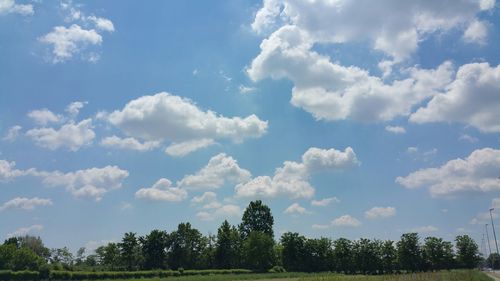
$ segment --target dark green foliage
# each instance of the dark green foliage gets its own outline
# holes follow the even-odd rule
[[[141,245],[142,249],[142,253],[144,258],[144,269],[162,269],[166,268],[166,262],[167,254],[166,249],[169,242],[169,238],[168,234],[164,231],[157,230],[153,230],[150,234],[140,238]]]
[[[395,269],[396,271],[397,265],[397,252],[395,247],[394,246],[394,242],[390,240],[388,240],[383,242],[381,246],[380,253],[381,264],[380,268],[384,273],[388,274],[393,273]]]
[[[274,235],[273,229],[274,219],[268,206],[264,204],[260,200],[256,200],[251,202],[245,210],[243,215],[241,224],[239,226],[239,230],[243,239],[246,239],[251,232],[258,231],[273,237]]]
[[[197,229],[193,228],[190,223],[182,223],[178,225],[178,229],[170,234],[169,245],[169,254],[168,259],[170,267],[174,269],[183,268],[198,268],[205,245],[203,242],[202,235]]]
[[[305,271],[305,266],[304,261],[305,257],[304,253],[305,249],[306,238],[298,233],[286,232],[281,237],[281,244],[283,247],[282,255],[282,259],[283,267],[288,271]]]
[[[353,247],[353,261],[356,266],[357,271],[363,274],[375,274],[381,266],[381,258],[380,254],[381,242],[377,240],[371,241],[371,240],[363,238],[354,242]]]
[[[118,244],[120,251],[121,259],[124,266],[129,270],[137,270],[141,262],[142,254],[141,256],[139,242],[136,236],[136,233],[130,232],[124,234],[126,235],[122,238],[122,242]]]
[[[353,266],[353,258],[352,243],[350,240],[343,238],[339,238],[333,242],[334,247],[333,254],[335,262],[335,271],[342,273],[349,273],[353,272],[354,267]]]
[[[397,243],[398,253],[398,261],[401,268],[411,272],[415,272],[420,270],[423,263],[422,260],[421,251],[419,242],[419,238],[417,233],[407,233],[402,235],[401,240]]]
[[[98,247],[95,251],[96,252],[97,260],[101,265],[109,269],[113,270],[117,268],[118,268],[121,259],[120,254],[120,250],[117,244],[115,243],[108,243],[107,245]]]
[[[462,268],[473,268],[477,267],[480,260],[479,255],[478,247],[472,238],[467,235],[456,236],[456,243],[457,255],[456,257],[458,265]]]
[[[236,228],[232,226],[225,220],[219,228],[218,230],[215,254],[215,263],[217,267],[222,269],[237,268],[240,263],[241,242],[240,236]]]
[[[247,268],[260,272],[265,272],[269,270],[274,264],[275,260],[274,249],[274,240],[266,233],[258,231],[250,232],[247,238],[243,243],[243,251],[245,259],[244,258],[244,263]]]

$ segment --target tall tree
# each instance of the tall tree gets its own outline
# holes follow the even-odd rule
[[[50,250],[46,247],[45,246],[41,238],[33,236],[27,235],[16,238],[18,242],[18,247],[25,247],[31,250],[36,254],[46,260],[48,260],[50,255]]]
[[[243,244],[243,251],[244,255],[245,265],[249,268],[256,271],[265,272],[269,270],[274,264],[275,260],[274,246],[274,242],[273,238],[269,235],[263,232],[259,231],[254,231],[249,233],[247,238]]]
[[[372,241],[368,239],[363,238],[353,243],[353,257],[354,263],[359,271],[363,274],[371,273],[370,274],[376,273],[376,270],[380,267],[381,261],[380,263],[379,246],[379,241]]]
[[[136,233],[129,232],[124,234],[121,243],[118,244],[120,251],[120,255],[123,263],[127,270],[136,270],[139,268],[142,257],[141,255],[139,243],[137,236],[136,238]]]
[[[243,239],[247,238],[250,232],[258,231],[273,237],[274,235],[273,229],[274,219],[271,213],[270,209],[267,205],[263,204],[261,200],[257,200],[251,202],[245,210],[243,214],[242,221],[239,227],[240,232]]]
[[[303,271],[315,272],[326,271],[331,270],[332,266],[333,257],[332,242],[329,238],[320,238],[318,239],[306,239],[304,246],[304,253],[305,257],[303,261],[304,264]]]
[[[109,244],[98,247],[95,251],[99,261],[100,265],[104,266],[109,269],[113,270],[117,268],[119,266],[120,262],[120,250],[117,244],[115,243],[107,243]]]
[[[380,253],[381,259],[381,269],[382,269],[384,273],[389,274],[393,272],[396,268],[397,258],[397,254],[396,250],[394,246],[394,242],[390,240],[386,240],[388,241],[384,241],[381,247]]]
[[[457,261],[460,267],[465,268],[475,268],[478,264],[480,260],[478,247],[474,240],[470,236],[466,235],[456,236],[455,242],[456,240],[457,257]]]
[[[420,270],[422,264],[421,251],[419,241],[419,237],[417,233],[406,233],[401,236],[401,240],[397,242],[397,246],[398,258],[399,264],[402,269],[413,272]]]
[[[141,244],[142,253],[144,258],[144,269],[162,269],[166,268],[166,259],[167,257],[166,248],[168,244],[169,235],[164,231],[154,230],[144,237],[140,237],[139,240]]]
[[[235,227],[230,225],[226,219],[219,228],[217,234],[217,238],[215,256],[216,267],[226,269],[239,267],[240,253],[241,243],[238,231]]]
[[[283,267],[288,271],[302,271],[305,269],[305,265],[304,261],[305,257],[305,248],[306,238],[298,233],[286,232],[281,237],[281,243],[283,247],[282,255],[283,263]]]
[[[202,234],[197,229],[193,228],[190,223],[182,223],[178,225],[178,229],[170,234],[169,245],[169,252],[168,259],[170,267],[174,269],[182,268],[187,269],[192,269],[196,268],[200,262],[202,252],[203,252],[205,245]]]
[[[345,238],[339,238],[333,242],[334,247],[333,254],[336,267],[335,270],[340,273],[351,273],[353,270],[353,257],[352,242]]]

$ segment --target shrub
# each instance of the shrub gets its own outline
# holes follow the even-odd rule
[[[286,272],[285,268],[281,266],[276,266],[272,267],[269,271],[271,273],[277,273]]]

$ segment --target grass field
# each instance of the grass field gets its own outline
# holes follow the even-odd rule
[[[185,276],[162,278],[142,278],[141,281],[157,281],[161,280],[176,281],[219,281],[242,280],[252,280],[291,281],[495,281],[482,272],[474,270],[455,270],[453,271],[446,271],[408,274],[390,275],[344,275],[328,273],[275,273],[253,274],[245,274],[235,275],[231,274],[223,275],[215,275]],[[111,280],[118,281],[115,279],[109,279]]]

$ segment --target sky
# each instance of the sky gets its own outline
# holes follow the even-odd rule
[[[204,234],[215,233],[224,219],[236,225],[249,202],[258,198],[271,207],[275,222],[275,238],[290,230],[310,237],[398,239],[404,232],[419,232],[421,237],[438,236],[452,242],[456,235],[469,234],[480,244],[491,207],[500,208],[500,29],[499,5],[493,0],[379,1],[315,0],[151,1],[145,2],[99,1],[0,0],[0,239],[26,234],[40,236],[48,247],[92,248],[119,239],[129,230],[144,235],[155,229],[174,231],[180,222],[190,222]],[[498,226],[500,221],[495,209],[493,216]]]

